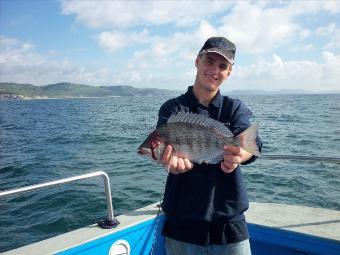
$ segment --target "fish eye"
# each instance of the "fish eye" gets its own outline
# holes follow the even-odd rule
[[[138,149],[137,153],[140,155],[143,155],[148,154],[148,151],[144,149]]]

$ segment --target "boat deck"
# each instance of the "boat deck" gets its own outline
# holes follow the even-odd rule
[[[246,214],[247,221],[250,225],[267,227],[269,229],[281,229],[328,239],[335,241],[335,246],[338,247],[340,240],[340,211],[291,205],[268,203],[258,203],[252,202]],[[154,219],[157,214],[158,210],[157,204],[153,204],[117,217],[120,223],[115,229],[101,229],[95,225],[90,226],[67,233],[4,253],[5,255],[17,254],[32,254],[36,255],[43,254],[77,254],[74,247],[84,246],[91,241],[99,243],[109,242],[107,236],[119,231],[121,232],[137,224],[142,225],[147,230],[143,232],[142,236],[151,235],[154,227]],[[153,228],[145,227],[153,224]],[[73,248],[72,252],[67,251]],[[113,239],[111,238],[111,245]]]
[[[249,209],[246,214],[247,222],[253,224],[265,226],[273,228],[278,228],[315,236],[340,241],[340,211],[326,209],[284,204],[268,203],[260,203],[252,202]]]

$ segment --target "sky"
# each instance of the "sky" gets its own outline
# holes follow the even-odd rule
[[[236,62],[230,77],[221,87],[221,91],[258,89],[263,90],[302,89],[316,92],[332,90],[340,90],[340,1],[185,1],[181,0],[159,1],[59,0],[0,0],[0,82],[11,82],[44,85],[61,82],[70,82],[96,86],[121,85],[129,85],[140,88],[144,87],[183,90],[194,82],[196,73],[195,58],[206,39],[212,36],[223,36],[236,43]]]

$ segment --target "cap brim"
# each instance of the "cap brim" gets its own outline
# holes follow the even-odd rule
[[[209,49],[211,50],[207,49],[209,50],[203,50],[202,52],[203,54],[208,53],[216,53],[220,55],[226,59],[227,61],[233,65],[234,64],[234,60],[230,58],[229,59],[226,55],[219,51],[214,49]]]

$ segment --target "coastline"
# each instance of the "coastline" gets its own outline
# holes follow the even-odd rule
[[[20,100],[46,100],[67,99],[82,99],[99,98],[114,98],[123,97],[121,96],[112,96],[98,97],[100,96],[94,97],[87,97],[83,96],[79,97],[32,97],[20,96],[22,97],[10,98],[0,98],[0,101]]]

